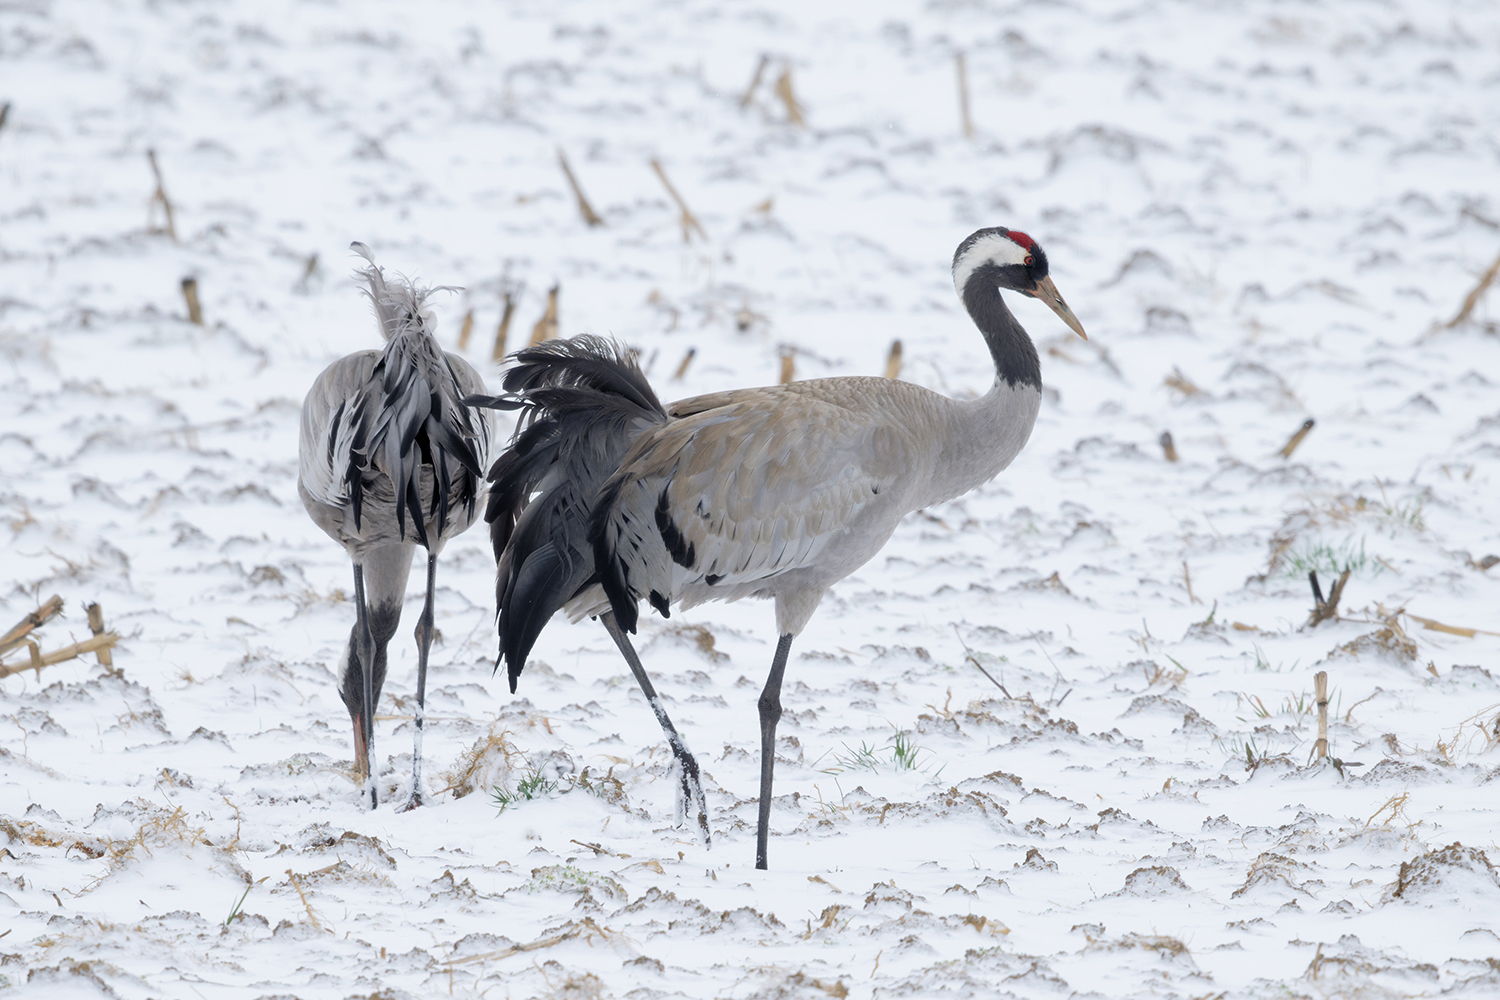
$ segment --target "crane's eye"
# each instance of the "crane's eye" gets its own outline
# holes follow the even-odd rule
[[[1029,267],[1033,265],[1033,256],[1029,254],[1024,258],[1024,264]]]

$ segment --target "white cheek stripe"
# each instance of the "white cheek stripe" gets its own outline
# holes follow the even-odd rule
[[[1001,266],[1025,264],[1029,252],[1005,236],[993,234],[984,237],[971,246],[955,264],[953,272],[954,286],[961,300],[968,280],[982,264],[991,263]]]

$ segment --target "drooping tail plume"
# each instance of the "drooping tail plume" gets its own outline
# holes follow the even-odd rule
[[[436,514],[439,534],[445,531],[451,498],[470,509],[477,500],[480,456],[486,448],[488,429],[459,397],[457,374],[431,335],[435,322],[423,307],[430,292],[452,290],[448,285],[430,289],[398,275],[388,280],[367,245],[355,241],[350,247],[371,264],[357,273],[365,279],[383,336],[388,341],[374,370],[371,382],[349,404],[348,424],[350,441],[344,478],[356,527],[361,524],[365,481],[377,471],[385,473],[393,489],[400,535],[405,538],[408,511],[417,541],[430,549],[425,520]],[[423,466],[431,469],[429,508],[424,518],[421,500]]]
[[[530,651],[545,624],[566,601],[597,579],[588,530],[594,499],[637,437],[649,427],[667,421],[666,413],[631,353],[611,340],[588,335],[551,341],[517,352],[503,382],[507,397],[468,397],[470,405],[521,410],[513,443],[493,464],[488,477],[491,486],[486,513],[497,562],[497,596],[501,658],[506,662],[512,693]]]

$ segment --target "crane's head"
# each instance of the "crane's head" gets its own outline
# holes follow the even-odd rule
[[[1027,234],[1001,227],[977,230],[959,245],[953,260],[953,275],[955,287],[961,299],[968,301],[967,293],[971,284],[978,283],[986,289],[1006,289],[1039,299],[1055,312],[1071,330],[1087,340],[1087,335],[1076,317],[1061,296],[1049,275],[1047,257],[1040,245]]]

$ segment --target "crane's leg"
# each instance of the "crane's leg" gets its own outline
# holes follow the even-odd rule
[[[375,714],[387,670],[387,647],[399,624],[403,597],[413,549],[410,545],[377,546],[362,552],[354,564],[355,594],[358,618],[350,639],[349,662],[341,679],[341,695],[350,712],[355,727],[356,765],[362,779],[367,783],[371,809],[378,806],[377,757],[374,751],[374,730]]]
[[[776,729],[782,714],[780,695],[786,664],[793,635],[788,633],[780,636],[767,682],[758,702],[761,727],[761,772],[756,857],[756,869],[767,870],[767,853],[775,755],[775,741]]]
[[[361,701],[359,713],[355,718],[356,768],[366,784],[371,810],[378,806],[377,785],[372,764],[375,759],[373,755],[374,739],[373,725],[374,705],[373,677],[374,669],[374,640],[371,632],[365,590],[362,564],[356,561],[353,566],[357,612],[356,630],[358,635],[357,654],[361,672]]]
[[[425,687],[429,652],[434,632],[434,602],[436,554],[429,550],[426,583],[426,596],[423,610],[414,631],[418,649],[417,703],[415,713],[412,793],[404,811],[414,809],[422,805],[421,761],[425,714]]]
[[[679,766],[681,782],[678,792],[680,805],[684,814],[696,812],[699,829],[705,845],[711,847],[711,837],[705,799],[701,786],[699,765],[670,719],[656,691],[628,637],[619,626],[612,611],[606,611],[600,615],[600,619],[629,665],[668,740],[669,746]]]

